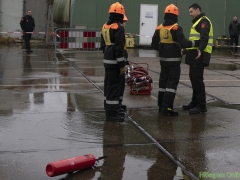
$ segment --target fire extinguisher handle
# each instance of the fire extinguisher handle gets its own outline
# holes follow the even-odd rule
[[[107,156],[101,156],[103,157],[99,157],[98,156],[97,161],[107,158]]]

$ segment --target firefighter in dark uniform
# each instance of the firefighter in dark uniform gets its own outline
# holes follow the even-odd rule
[[[170,5],[166,7],[164,14],[165,14],[164,18],[164,22],[156,28],[155,32],[152,38],[152,42],[151,44],[153,48],[159,51],[161,70],[159,81],[159,85],[158,100],[159,111],[162,115],[171,116],[177,116],[178,112],[174,111],[173,108],[174,100],[180,76],[180,66],[182,57],[181,52],[181,47],[192,47],[195,45],[195,41],[190,41],[185,38],[182,27],[177,24],[179,12],[177,7],[171,3]]]
[[[189,114],[197,114],[207,112],[206,104],[206,100],[205,85],[203,81],[204,80],[203,75],[204,71],[204,67],[209,66],[212,51],[213,41],[213,29],[212,24],[208,17],[206,17],[204,13],[201,12],[201,7],[195,3],[189,7],[189,13],[193,18],[192,22],[194,22],[190,31],[190,35],[189,40],[199,40],[199,46],[182,51],[186,54],[185,61],[189,66],[189,76],[192,86],[193,92],[191,101],[188,105],[184,105],[181,107],[185,110],[189,110]]]
[[[121,79],[124,75],[126,70],[125,66],[124,51],[124,45],[125,41],[124,28],[122,24],[125,12],[123,5],[117,2],[110,6],[109,12],[110,14],[109,21],[103,25],[101,37],[101,48],[104,54],[104,58],[103,60],[105,69],[104,88],[104,94],[105,98],[104,107],[106,111],[106,120],[120,122],[124,122],[124,114],[119,104],[120,100],[121,92],[121,86],[122,82]]]
[[[32,18],[32,14],[31,10],[27,10],[27,15],[23,17],[22,18],[20,22],[21,30],[22,28],[23,33],[23,37],[25,41],[25,44],[26,52],[30,53],[31,52],[32,52],[30,45],[30,42],[32,34],[26,33],[23,32],[33,32],[35,28],[35,22],[33,16]]]

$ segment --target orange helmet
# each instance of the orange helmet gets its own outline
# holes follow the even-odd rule
[[[109,9],[109,12],[107,13],[114,13],[123,14],[124,16],[125,13],[124,6],[118,2],[117,2],[113,4],[112,4]]]
[[[123,22],[124,21],[128,21],[128,19],[126,15],[124,14]]]
[[[165,14],[169,13],[174,14],[178,16],[179,15],[179,11],[177,7],[173,4],[171,4],[167,6],[164,12],[164,14]]]

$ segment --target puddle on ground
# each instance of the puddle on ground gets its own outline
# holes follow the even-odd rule
[[[224,108],[233,109],[240,110],[240,104],[226,104],[222,102],[218,101],[216,101],[214,102],[208,103],[209,106],[219,107]]]
[[[214,70],[227,70],[234,71],[240,69],[240,65],[232,64],[222,64],[214,63],[210,63],[210,65],[205,69]]]

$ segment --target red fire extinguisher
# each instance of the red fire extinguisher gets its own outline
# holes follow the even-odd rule
[[[89,154],[85,155],[72,158],[66,159],[48,163],[46,167],[46,172],[48,176],[52,177],[68,173],[72,173],[75,171],[81,170],[93,167],[95,164],[95,162],[100,160],[106,158],[106,156],[103,156],[96,159],[92,154]]]

